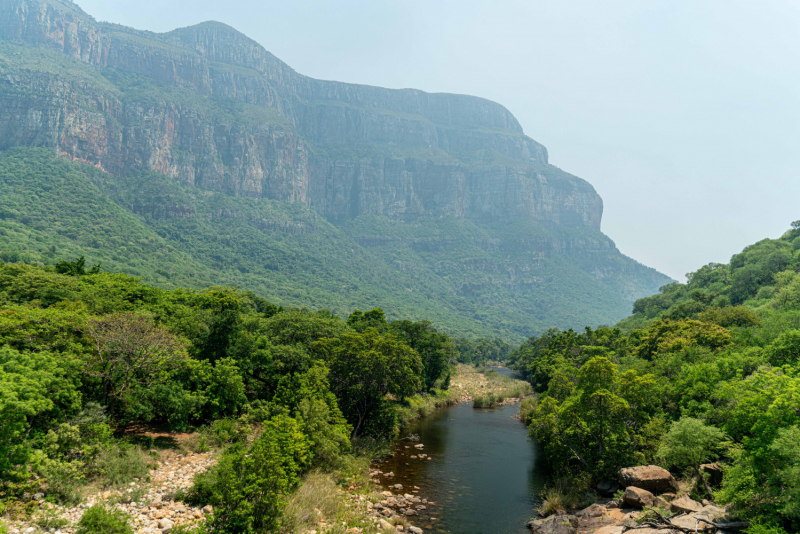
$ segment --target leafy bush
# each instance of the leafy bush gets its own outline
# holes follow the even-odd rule
[[[198,478],[190,491],[190,503],[202,499],[216,507],[214,513],[207,522],[207,531],[213,533],[240,534],[275,530],[278,526],[281,513],[287,502],[287,495],[298,483],[299,475],[308,463],[309,445],[298,424],[294,419],[281,415],[264,423],[262,434],[248,450],[240,445],[230,448],[215,467],[206,474]]]
[[[95,505],[90,508],[84,513],[79,522],[76,534],[132,534],[133,531],[130,525],[126,514],[117,510],[110,510],[100,505]]]

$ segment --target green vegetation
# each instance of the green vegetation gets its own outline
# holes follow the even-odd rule
[[[230,196],[180,184],[164,176],[146,172],[116,178],[90,166],[66,161],[43,149],[17,149],[0,154],[0,259],[6,262],[51,265],[65,258],[85,257],[86,270],[98,264],[104,271],[123,272],[164,288],[236,285],[269,297],[275,305],[329,309],[340,316],[381,305],[389,319],[429,320],[431,324],[461,338],[457,345],[462,362],[502,361],[511,350],[506,341],[519,341],[552,325],[563,327],[586,323],[603,324],[622,317],[631,302],[620,296],[623,280],[612,277],[599,281],[590,273],[598,261],[617,261],[613,247],[603,260],[554,254],[535,260],[536,272],[524,281],[515,276],[502,284],[507,271],[497,260],[529,266],[536,243],[558,233],[558,239],[606,243],[608,238],[589,230],[545,228],[533,222],[517,222],[509,226],[483,227],[456,217],[428,218],[401,224],[384,217],[364,216],[336,227],[303,204]]]
[[[452,340],[425,321],[386,321],[382,309],[353,312],[346,321],[326,310],[283,309],[252,293],[229,287],[163,290],[129,276],[87,267],[84,257],[46,268],[17,263],[0,265],[0,418],[0,504],[7,514],[26,516],[30,495],[41,492],[52,502],[74,504],[82,500],[85,487],[120,488],[148,477],[155,458],[134,443],[120,438],[136,424],[181,431],[199,429],[197,449],[213,446],[222,453],[218,463],[197,478],[182,498],[197,505],[214,504],[214,512],[202,527],[206,533],[278,532],[286,508],[294,515],[297,503],[292,494],[309,471],[349,473],[364,466],[351,455],[364,444],[387,439],[396,433],[399,416],[426,399],[450,395],[431,386],[445,388],[457,355]],[[81,532],[127,532],[131,529],[118,513],[96,506],[86,511],[79,527]],[[289,523],[300,524],[304,519],[290,515]]]
[[[95,505],[88,509],[81,518],[78,525],[77,534],[131,534],[133,531],[130,526],[126,515],[119,511],[109,510],[100,505]]]
[[[633,315],[612,328],[587,329],[582,333],[554,330],[530,339],[511,355],[510,365],[524,373],[541,395],[524,410],[532,434],[544,445],[556,474],[568,476],[588,476],[596,481],[609,478],[621,467],[653,462],[696,480],[695,493],[732,504],[738,514],[755,522],[754,532],[796,531],[800,526],[800,429],[800,300],[793,297],[800,282],[800,221],[779,239],[768,239],[746,248],[726,265],[710,264],[689,275],[687,284],[668,284],[656,295],[636,301]],[[722,485],[714,489],[699,471],[700,463],[718,461],[725,467]]]

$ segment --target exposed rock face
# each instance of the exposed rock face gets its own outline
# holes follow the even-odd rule
[[[646,466],[641,466],[625,468],[621,469],[618,474],[618,478],[621,485],[625,487],[632,486],[646,490],[654,494],[660,494],[672,491],[677,493],[678,487],[677,483],[668,471],[658,466],[650,465]]]
[[[0,149],[16,146],[43,146],[117,174],[139,169],[155,170],[183,182],[232,194],[304,202],[332,220],[344,220],[368,213],[409,220],[426,215],[453,215],[481,222],[520,219],[599,229],[603,202],[589,184],[548,164],[546,148],[527,137],[509,111],[494,102],[468,96],[387,89],[316,80],[300,75],[249,38],[224,25],[208,23],[159,35],[97,22],[66,0],[0,0],[0,39],[6,41],[4,65],[0,65]],[[66,68],[32,68],[30,44],[49,60],[60,57]],[[147,93],[153,85],[159,94]]]

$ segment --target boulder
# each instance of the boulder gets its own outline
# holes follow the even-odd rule
[[[715,487],[719,486],[722,482],[723,474],[722,468],[719,464],[715,463],[709,463],[700,465],[700,471],[705,474],[710,486]]]
[[[599,504],[595,503],[575,514],[579,518],[584,519],[600,517],[604,516],[605,507]]]
[[[619,484],[615,481],[611,480],[606,480],[599,483],[598,482],[597,489],[600,494],[604,496],[613,496],[616,491],[620,488]]]
[[[669,492],[678,492],[678,487],[677,482],[667,470],[657,466],[650,465],[646,466],[641,466],[625,468],[621,469],[618,474],[618,480],[623,487],[627,487],[632,486],[646,490],[654,494],[659,494]]]
[[[545,519],[530,521],[526,525],[526,527],[531,530],[533,534],[576,534],[576,530],[570,522],[567,516],[563,515],[553,515]]]
[[[621,534],[625,531],[625,527],[621,525],[607,525],[609,526],[602,527],[596,530],[595,530],[593,534]]]
[[[654,506],[655,497],[652,493],[644,489],[633,486],[629,487],[627,487],[622,498],[624,503],[636,507],[641,508],[645,506]]]
[[[670,511],[674,513],[689,513],[698,512],[704,507],[699,503],[687,497],[683,496],[673,500],[670,504]]]

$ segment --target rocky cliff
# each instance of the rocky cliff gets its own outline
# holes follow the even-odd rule
[[[670,279],[623,256],[601,231],[602,201],[590,184],[549,164],[546,148],[528,137],[512,114],[498,103],[470,96],[387,89],[313,79],[299,74],[255,42],[230,27],[211,22],[160,35],[96,21],[68,0],[0,0],[0,152],[23,146],[9,161],[26,160],[32,147],[45,148],[77,163],[88,163],[114,177],[117,185],[100,184],[100,192],[141,219],[143,233],[156,232],[209,271],[208,283],[233,283],[255,288],[287,305],[327,306],[340,313],[379,304],[402,310],[402,317],[429,318],[455,331],[493,333],[520,339],[550,326],[571,327],[614,322],[629,314],[633,300],[653,293]],[[58,242],[58,246],[109,262],[100,240],[66,243],[55,237],[30,233],[21,214],[14,231],[26,236],[8,256],[50,261],[41,243]],[[136,261],[110,258],[117,269],[137,274]],[[56,220],[71,221],[68,212]],[[371,283],[359,278],[368,271]]]
[[[208,23],[160,35],[97,22],[67,0],[1,0],[0,5],[0,39],[6,42],[1,80],[0,149],[22,145],[43,146],[117,174],[136,169],[154,170],[186,183],[231,194],[303,202],[332,220],[344,220],[368,213],[408,220],[427,215],[453,215],[479,221],[526,219],[599,229],[603,202],[589,184],[548,164],[546,148],[524,135],[514,116],[495,102],[469,96],[386,89],[317,80],[300,75],[250,39],[224,24]],[[159,90],[154,99],[143,98],[142,86]]]

